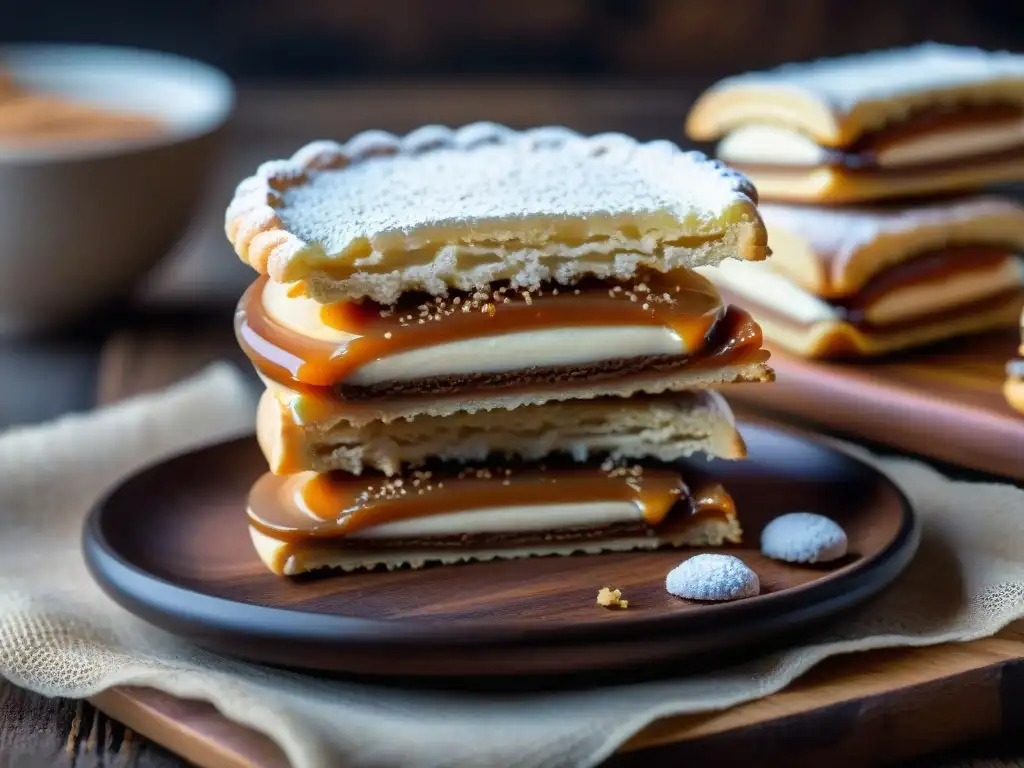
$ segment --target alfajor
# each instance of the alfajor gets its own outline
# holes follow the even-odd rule
[[[371,131],[344,143],[314,142],[287,161],[267,163],[240,185],[226,216],[226,230],[240,257],[261,273],[239,303],[235,326],[239,342],[266,384],[256,430],[270,470],[252,489],[247,512],[256,551],[274,573],[290,575],[321,568],[353,569],[688,545],[715,545],[738,540],[741,530],[732,501],[720,484],[684,461],[696,454],[738,460],[746,453],[725,400],[706,389],[730,382],[772,380],[759,328],[745,311],[725,304],[714,285],[692,268],[729,259],[762,260],[769,254],[753,187],[740,174],[666,142],[643,144],[621,135],[584,137],[561,128],[517,132],[487,123],[454,130],[430,126],[403,137]]]
[[[974,189],[997,182],[1024,180],[1024,55],[928,43],[912,47],[785,65],[769,71],[748,73],[722,80],[699,98],[688,118],[687,131],[695,141],[718,141],[717,157],[750,177],[764,199],[825,204],[853,204],[885,198],[900,198]]]
[[[771,232],[773,258],[764,264],[725,264],[703,271],[727,296],[746,305],[771,341],[807,357],[873,356],[970,333],[1016,325],[1024,298],[1024,205],[992,196],[976,196],[900,207],[816,208],[763,203],[760,209]]]

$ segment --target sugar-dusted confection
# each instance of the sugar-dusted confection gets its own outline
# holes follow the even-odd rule
[[[261,277],[242,299],[236,319],[237,335],[244,350],[265,378],[306,393],[309,397],[343,402],[356,422],[362,418],[388,420],[408,414],[441,414],[561,400],[702,388],[732,381],[771,380],[759,328],[742,310],[725,306],[712,283],[689,269],[622,283],[586,280],[569,289],[510,290],[506,284],[490,291],[444,297],[408,294],[396,305],[381,306],[368,301],[321,304],[310,298],[288,296],[285,287]]]
[[[695,140],[714,140],[741,126],[752,124],[781,125],[808,136],[820,147],[848,148],[865,135],[929,108],[953,109],[962,105],[1024,105],[1024,56],[1003,51],[995,52],[926,42],[912,47],[869,52],[807,62],[789,63],[772,70],[742,74],[722,80],[701,96],[688,117],[687,131]]]
[[[717,285],[727,301],[736,301],[749,310],[770,340],[807,357],[871,356],[968,334],[1013,325],[1024,299],[1024,205],[988,195],[896,207],[825,208],[772,204],[763,205],[764,217],[771,229],[773,258],[762,264],[727,263],[700,271]]]
[[[741,174],[666,142],[640,143],[619,134],[585,137],[559,127],[520,132],[487,123],[454,130],[431,125],[403,137],[368,131],[343,144],[314,142],[288,160],[267,163],[240,185],[226,216],[226,230],[240,257],[262,273],[242,296],[235,315],[235,336],[266,386],[257,411],[257,439],[270,469],[249,491],[247,520],[255,550],[269,570],[284,577],[320,570],[348,571],[556,555],[737,543],[743,535],[732,500],[699,458],[743,459],[746,450],[730,409],[712,389],[728,383],[773,380],[759,327],[743,309],[726,305],[714,284],[691,268],[728,260],[759,261],[769,254],[755,190]]]
[[[489,123],[478,123],[455,130],[431,125],[400,138],[377,130],[360,134],[345,143],[316,142],[298,151],[291,159],[266,163],[240,185],[226,215],[226,231],[241,259],[280,283],[300,282],[307,293],[322,302],[365,297],[388,304],[410,290],[443,296],[450,290],[473,291],[501,281],[526,289],[548,283],[571,283],[586,275],[625,280],[642,268],[664,272],[683,267],[712,264],[726,258],[762,259],[767,255],[765,230],[757,213],[755,189],[743,176],[695,152],[684,152],[666,140],[643,144],[618,133],[585,137],[563,128],[543,128],[520,132]]]
[[[790,65],[728,78],[707,91],[695,105],[686,124],[690,136],[700,140],[721,139],[717,152],[720,159],[749,176],[764,199],[836,204],[976,189],[991,183],[1024,179],[1024,55],[932,44]]]
[[[900,265],[947,254],[946,261],[954,272],[957,265],[969,270],[976,260],[969,249],[1001,252],[1005,255],[1024,254],[1024,204],[1012,199],[990,195],[981,195],[888,206],[830,208],[766,203],[759,207],[770,232],[773,255],[769,263],[771,268],[814,295],[828,299],[842,299],[859,293],[874,279]]]
[[[321,420],[306,424],[299,423],[281,388],[263,394],[257,413],[257,437],[272,471],[282,475],[307,470],[322,472],[339,470],[354,474],[376,470],[390,476],[436,459],[468,462],[483,461],[493,456],[537,462],[550,454],[564,454],[582,462],[595,457],[651,459],[668,462],[700,453],[710,457],[737,459],[745,457],[745,447],[726,401],[715,392],[685,393],[651,397],[575,400],[519,407],[512,415],[504,409],[456,413],[442,417],[425,415],[386,423],[378,420],[356,426],[346,421],[342,407],[321,415]]]
[[[646,468],[640,464],[578,463],[507,465],[492,462],[482,465],[438,465],[431,469],[413,470],[398,477],[300,473],[284,477],[267,473],[255,484],[249,496],[248,513],[251,535],[257,552],[272,573],[294,575],[322,569],[355,570],[374,568],[422,567],[427,564],[650,549],[666,546],[713,546],[739,539],[741,533],[733,502],[721,486],[696,479],[691,485],[678,470]]]
[[[758,575],[740,559],[730,555],[714,554],[699,554],[691,557],[669,572],[666,578],[666,590],[672,595],[686,599],[717,602],[724,602],[756,596],[761,591]]]
[[[848,547],[848,540],[845,531],[831,519],[814,513],[796,512],[782,515],[774,519],[763,529],[761,537],[761,553],[773,559],[795,563],[809,563],[830,562],[846,556]]]
[[[786,277],[768,269],[734,269],[731,265],[715,268],[713,278],[727,300],[738,301],[748,308],[769,341],[807,358],[828,358],[874,356],[925,345],[936,341],[1011,326],[1017,322],[1024,300],[1024,270],[1018,257],[987,259],[960,271],[952,278],[939,272],[933,279],[912,285],[895,284],[876,294],[861,294],[846,302],[828,301],[801,289]]]

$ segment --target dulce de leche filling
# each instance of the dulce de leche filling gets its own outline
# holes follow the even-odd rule
[[[672,469],[566,464],[557,468],[530,464],[517,468],[443,468],[408,472],[403,478],[359,477],[340,473],[281,476],[266,474],[254,485],[249,498],[249,522],[255,529],[277,540],[292,542],[330,539],[341,545],[368,547],[424,541],[433,544],[464,544],[467,535],[500,541],[512,535],[544,538],[555,530],[567,538],[597,531],[643,535],[710,515],[725,520],[735,517],[735,505],[721,486],[709,481],[697,481],[692,490],[680,473]],[[444,525],[424,525],[424,518],[443,516]],[[528,516],[531,507],[543,514]],[[491,510],[497,518],[486,517]]]
[[[912,288],[943,290],[944,285],[954,290],[958,280],[969,274],[979,274],[999,269],[1015,258],[1004,247],[960,245],[923,253],[884,271],[869,281],[859,292],[852,296],[830,299],[828,303],[840,310],[844,318],[853,324],[872,324],[867,316],[867,310],[884,300]],[[1019,286],[1006,286],[1007,292],[1023,289]]]
[[[383,306],[369,301],[326,304],[319,309],[319,323],[344,335],[344,341],[336,342],[304,334],[275,320],[268,312],[263,297],[268,278],[260,277],[243,296],[236,314],[236,332],[242,348],[261,372],[280,381],[326,387],[343,383],[363,367],[387,357],[456,342],[544,330],[619,327],[666,329],[678,342],[678,354],[699,355],[726,311],[713,284],[691,270],[681,270],[665,275],[653,274],[629,283],[611,283],[590,278],[572,286],[545,286],[528,290],[500,286],[473,294],[455,293],[443,298],[409,293],[394,306]]]

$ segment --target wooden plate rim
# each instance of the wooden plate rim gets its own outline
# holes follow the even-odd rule
[[[649,635],[705,632],[792,613],[801,614],[819,604],[828,604],[832,614],[868,598],[892,581],[911,561],[920,539],[920,522],[904,492],[888,477],[859,458],[793,430],[744,423],[740,429],[776,433],[790,439],[806,442],[860,466],[895,493],[903,515],[899,530],[885,549],[805,584],[737,602],[706,605],[694,612],[641,616],[628,622],[578,622],[567,626],[524,620],[513,627],[464,619],[453,621],[427,618],[373,619],[254,604],[200,592],[157,576],[128,561],[109,541],[103,531],[103,514],[121,492],[136,483],[146,483],[150,475],[197,453],[225,450],[254,439],[252,435],[216,443],[155,462],[118,483],[92,507],[83,528],[82,545],[88,570],[104,591],[126,609],[162,627],[194,626],[200,635],[230,634],[301,643],[409,647],[425,646],[566,643],[593,640],[595,631],[606,641]]]

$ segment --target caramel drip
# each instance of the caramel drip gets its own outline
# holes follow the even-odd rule
[[[645,524],[654,528],[665,521],[670,512],[685,508],[687,515],[715,515],[729,519],[736,515],[732,501],[719,485],[704,483],[693,495],[680,473],[670,469],[617,468],[607,472],[591,465],[546,469],[533,467],[505,474],[500,469],[441,473],[411,472],[401,479],[355,477],[343,474],[286,476],[265,475],[254,485],[249,498],[249,523],[265,534],[283,542],[342,537],[370,528],[399,520],[471,510],[510,506],[529,506],[597,502],[628,502],[637,506]]]
[[[843,310],[846,318],[853,322],[864,321],[864,312],[873,304],[894,292],[914,286],[924,287],[944,283],[957,275],[992,270],[999,267],[1011,257],[1005,248],[963,245],[923,253],[883,271],[872,279],[855,295],[842,298],[828,299],[828,303]]]
[[[262,292],[268,278],[260,277],[243,296],[236,314],[236,334],[245,352],[261,371],[280,380],[323,386],[338,384],[364,365],[393,354],[467,339],[552,328],[595,326],[649,326],[670,328],[692,352],[699,350],[724,311],[718,292],[710,282],[691,270],[681,270],[669,275],[650,276],[645,284],[611,284],[591,279],[573,287],[561,287],[528,293],[506,289],[480,294],[436,298],[421,294],[406,297],[395,307],[384,307],[368,301],[325,304],[320,313],[326,325],[352,335],[352,339],[342,345],[307,337],[275,322],[263,307]]]

